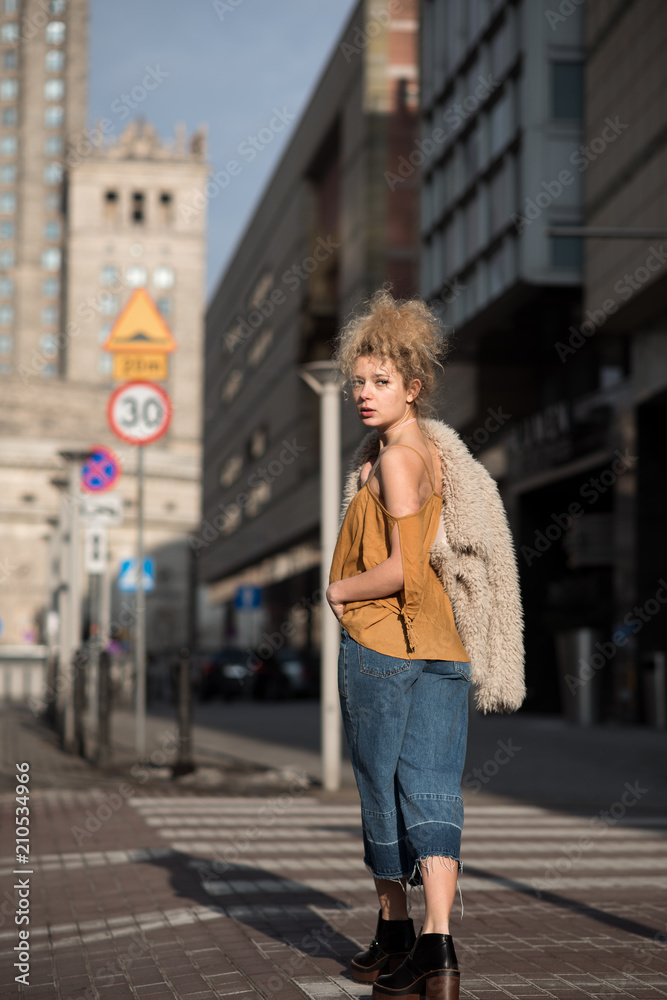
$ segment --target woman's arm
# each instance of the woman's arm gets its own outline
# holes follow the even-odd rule
[[[388,558],[371,569],[344,580],[332,583],[327,590],[327,599],[338,619],[344,612],[344,604],[354,601],[373,600],[393,595],[402,589],[404,580],[398,525],[394,524],[390,540],[390,554]],[[376,476],[385,508],[396,517],[416,512],[420,507],[419,482],[424,467],[417,456],[406,449],[388,447],[376,470]]]

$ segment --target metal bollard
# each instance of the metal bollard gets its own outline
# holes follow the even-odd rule
[[[111,701],[111,687],[110,654],[104,649],[99,655],[99,679],[97,713],[97,745],[96,762],[99,766],[103,766],[109,762],[111,755],[110,723]]]
[[[190,680],[190,651],[185,646],[181,651],[178,682],[178,703],[177,707],[178,715],[179,740],[177,760],[172,767],[172,778],[193,772],[195,768],[192,758],[191,745],[192,707]]]
[[[86,674],[88,663],[88,657],[86,651],[81,648],[76,651],[73,659],[74,681],[74,752],[85,758],[85,716],[86,694]]]

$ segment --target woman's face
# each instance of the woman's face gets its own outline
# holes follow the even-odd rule
[[[402,421],[410,413],[410,405],[415,399],[421,385],[416,379],[407,389],[392,361],[379,359],[375,355],[361,356],[355,364],[350,382],[353,398],[358,415],[365,426],[386,430]]]

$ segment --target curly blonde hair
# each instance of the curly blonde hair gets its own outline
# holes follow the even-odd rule
[[[421,382],[421,390],[414,403],[418,410],[425,406],[435,387],[437,369],[441,369],[447,350],[444,330],[437,315],[420,299],[395,300],[386,286],[374,293],[367,303],[367,310],[350,320],[338,335],[335,345],[334,358],[346,381],[351,378],[356,361],[363,356],[373,355],[384,361],[392,361],[406,388],[415,378]]]

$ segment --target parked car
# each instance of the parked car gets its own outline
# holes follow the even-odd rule
[[[205,655],[201,660],[200,671],[199,696],[202,701],[217,696],[227,701],[236,698],[253,698],[257,700],[276,700],[292,698],[317,697],[319,693],[319,660],[298,651],[286,649],[276,651],[269,657],[260,657],[257,653],[246,650],[226,649]]]
[[[204,656],[201,663],[200,672],[199,696],[202,701],[217,696],[228,702],[234,698],[248,697],[252,694],[255,659],[245,651],[230,649],[224,649]]]

